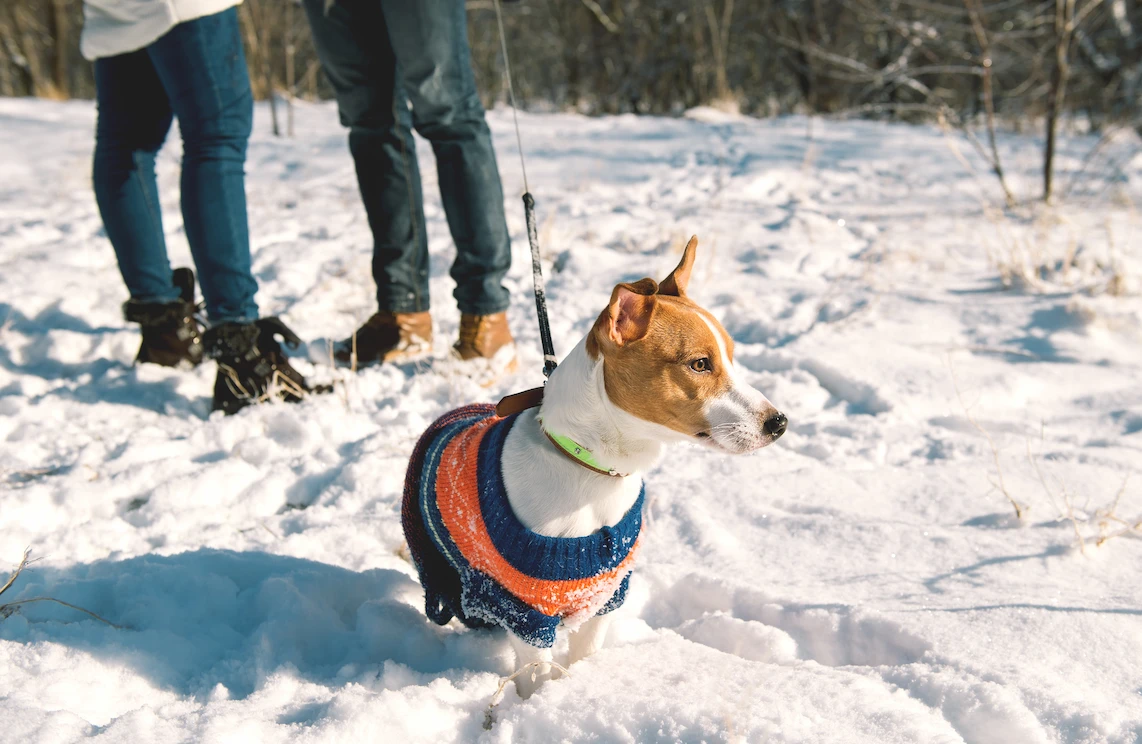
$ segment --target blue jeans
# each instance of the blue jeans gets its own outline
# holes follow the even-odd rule
[[[318,55],[337,96],[341,123],[350,129],[349,144],[355,163],[358,183],[374,239],[373,271],[379,308],[399,313],[429,310],[429,265],[422,191],[411,128],[429,140],[434,150],[442,199],[457,255],[450,272],[457,285],[454,294],[461,312],[480,315],[501,312],[509,306],[509,294],[501,283],[511,263],[501,184],[491,139],[471,69],[464,0],[338,0],[325,12],[325,0],[304,0]]]
[[[141,302],[168,302],[177,299],[166,248],[154,168],[155,160],[174,118],[178,118],[182,140],[181,203],[184,224],[211,323],[248,322],[259,317],[254,298],[258,285],[251,272],[244,175],[246,148],[252,125],[253,102],[235,7],[223,12],[179,24],[143,50],[97,60],[94,65],[98,112],[93,170],[94,189],[101,216],[131,298]]]

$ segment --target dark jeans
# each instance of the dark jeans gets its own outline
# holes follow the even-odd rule
[[[254,296],[258,286],[251,272],[244,177],[246,148],[252,125],[252,97],[235,7],[217,14],[182,23],[142,50],[94,62],[98,112],[93,170],[94,191],[106,231],[116,253],[120,270],[132,298],[142,302],[166,302],[177,299],[167,255],[154,168],[155,158],[167,135],[173,117],[177,117],[182,140],[181,203],[184,224],[211,323],[251,321],[259,316]]]
[[[462,313],[489,314],[506,310],[510,295],[501,283],[510,265],[510,245],[504,214],[502,189],[490,135],[471,69],[464,0],[337,0],[326,13],[324,0],[304,0],[320,60],[336,92],[342,125],[350,127],[349,144],[355,163],[360,190],[374,238],[373,270],[379,307],[396,313],[428,310],[428,255],[420,178],[411,127],[433,144],[442,199],[457,255],[450,273],[457,285],[454,295]]]

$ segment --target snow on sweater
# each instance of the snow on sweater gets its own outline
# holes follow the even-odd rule
[[[215,14],[239,4],[242,0],[84,0],[84,23],[80,43],[81,53],[88,60],[110,57],[138,50],[149,45],[180,23]]]
[[[497,418],[492,405],[474,405],[452,411],[434,422],[418,441],[407,470],[402,509],[404,531],[425,592],[426,615],[441,626],[455,616],[468,627],[503,626],[535,647],[552,647],[560,622],[572,628],[595,615],[612,611],[623,604],[639,542],[644,491],[620,522],[584,537],[556,538],[541,535],[526,528],[511,510],[503,483],[501,457],[505,438],[519,415]]]

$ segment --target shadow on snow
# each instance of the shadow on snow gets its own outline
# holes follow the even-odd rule
[[[386,661],[397,662],[420,674],[438,675],[454,668],[507,674],[509,649],[501,631],[474,632],[432,624],[423,613],[421,587],[411,575],[391,569],[353,571],[312,561],[260,552],[235,552],[203,549],[170,556],[145,555],[124,560],[106,560],[59,569],[26,569],[4,600],[51,596],[87,609],[124,628],[115,629],[68,608],[48,602],[22,605],[17,614],[0,621],[0,639],[22,643],[46,641],[63,644],[110,664],[128,666],[156,686],[184,695],[206,697],[221,683],[235,699],[252,694],[267,676],[282,668],[293,669],[299,677],[319,684],[338,685],[374,666],[381,672]]]

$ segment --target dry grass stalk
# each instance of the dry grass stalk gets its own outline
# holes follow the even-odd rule
[[[534,661],[526,664],[507,677],[501,679],[499,685],[486,710],[483,728],[490,731],[495,721],[494,710],[499,703],[506,685],[514,680],[525,672],[531,670],[534,677],[535,669],[545,665],[553,667],[568,677],[572,676],[566,668],[554,661]]]
[[[234,395],[239,397],[246,398],[252,397],[250,393],[244,386],[234,369],[227,365],[219,363],[219,368],[226,376],[226,382],[227,386]]]
[[[23,555],[17,567],[0,590],[0,595],[2,595],[11,587],[15,580],[25,567],[28,565],[30,552],[30,548],[25,548]]]
[[[89,615],[90,617],[118,630],[124,630],[124,626],[117,625],[109,621],[95,613],[81,607],[53,597],[36,597],[12,602],[0,606],[0,619],[7,618],[21,605],[39,602],[53,602]]]
[[[1078,522],[1070,496],[1064,485],[1060,483],[1060,488],[1064,504],[1066,508],[1065,515],[1071,523],[1075,534],[1079,544],[1080,552],[1086,557],[1086,543]]]
[[[262,396],[261,401],[276,399],[281,398],[287,395],[292,395],[300,399],[305,398],[309,392],[293,380],[276,369],[267,388],[266,393]]]
[[[1044,475],[1038,463],[1038,458],[1032,455],[1030,440],[1027,440],[1027,457],[1052,506],[1056,511],[1063,513],[1058,504],[1055,497],[1047,483]],[[1041,448],[1043,442],[1045,430],[1043,423],[1041,421],[1040,436]]]
[[[1117,537],[1128,535],[1142,536],[1142,519],[1131,522],[1118,517],[1116,512],[1131,476],[1128,473],[1110,506],[1096,511],[1098,522],[1099,536],[1096,541],[1096,545],[1100,547],[1108,541]],[[1118,526],[1117,530],[1111,531],[1112,526]]]
[[[963,153],[952,134],[952,125],[944,111],[940,110],[936,120],[943,136],[945,144],[953,155],[960,163],[980,188],[981,194],[986,191],[983,180],[974,166]],[[986,212],[993,208],[981,195],[978,199],[982,209]],[[1004,186],[1006,200],[1009,193]]]
[[[1130,293],[1130,284],[1122,254],[1115,239],[1111,223],[1108,217],[1104,225],[1107,237],[1108,251],[1110,258],[1111,272],[1105,288],[1106,293],[1114,297],[1121,297]]]
[[[1046,293],[1067,291],[1118,296],[1128,293],[1129,281],[1109,224],[1106,228],[1107,238],[1107,257],[1083,261],[1080,252],[1080,237],[1084,232],[1056,208],[1039,205],[1033,215],[1028,214],[1030,234],[1021,233],[1012,227],[1010,213],[985,207],[984,214],[994,228],[991,239],[985,242],[988,258],[998,271],[1003,284],[1008,287],[1017,285],[1036,292]],[[1065,229],[1065,246],[1060,256],[1050,238]],[[992,239],[997,244],[993,250]]]
[[[992,453],[997,479],[993,481],[989,473],[989,481],[995,489],[1000,491],[1013,507],[1017,519],[1022,519],[1025,511],[1029,509],[1028,505],[1023,504],[1012,497],[1006,486],[998,448],[994,440],[989,433],[978,423],[965,403],[960,390],[951,357],[949,352],[948,359],[948,364],[955,393],[968,421],[978,432],[984,436],[988,443]]]
[[[1027,456],[1037,477],[1053,507],[1059,512],[1061,516],[1069,520],[1074,530],[1082,554],[1086,556],[1085,541],[1079,526],[1072,502],[1064,484],[1060,481],[1059,486],[1065,508],[1060,508],[1052,491],[1048,484],[1036,457],[1032,455],[1029,439],[1027,445]],[[1041,422],[1040,431],[1040,438],[1041,446],[1044,439],[1045,429],[1043,422]]]
[[[292,395],[300,399],[307,397],[309,392],[279,370],[275,369],[264,393],[255,397],[244,385],[235,371],[227,365],[219,364],[219,369],[226,375],[225,380],[228,387],[235,396],[242,398],[253,399],[257,403],[262,403]]]
[[[123,627],[115,624],[89,610],[53,597],[34,597],[29,599],[18,600],[0,605],[0,621],[9,617],[22,605],[40,602],[53,602],[86,614],[95,619],[116,629],[123,629]],[[0,589],[0,595],[4,594],[14,583],[17,578],[29,564],[30,548],[26,548],[17,567]]]
[[[1132,474],[1128,473],[1124,478],[1122,485],[1109,505],[1095,510],[1093,520],[1097,523],[1098,535],[1094,539],[1096,547],[1101,547],[1108,541],[1117,537],[1131,535],[1142,537],[1142,519],[1131,521],[1125,520],[1116,514]],[[1064,483],[1060,481],[1059,487],[1063,502],[1060,506],[1047,482],[1036,458],[1032,454],[1029,440],[1027,446],[1027,456],[1037,477],[1054,508],[1059,512],[1061,518],[1065,518],[1071,523],[1082,554],[1086,556],[1086,541],[1092,537],[1083,534],[1080,522],[1088,522],[1092,520],[1084,514],[1081,519],[1075,510],[1074,505]]]

